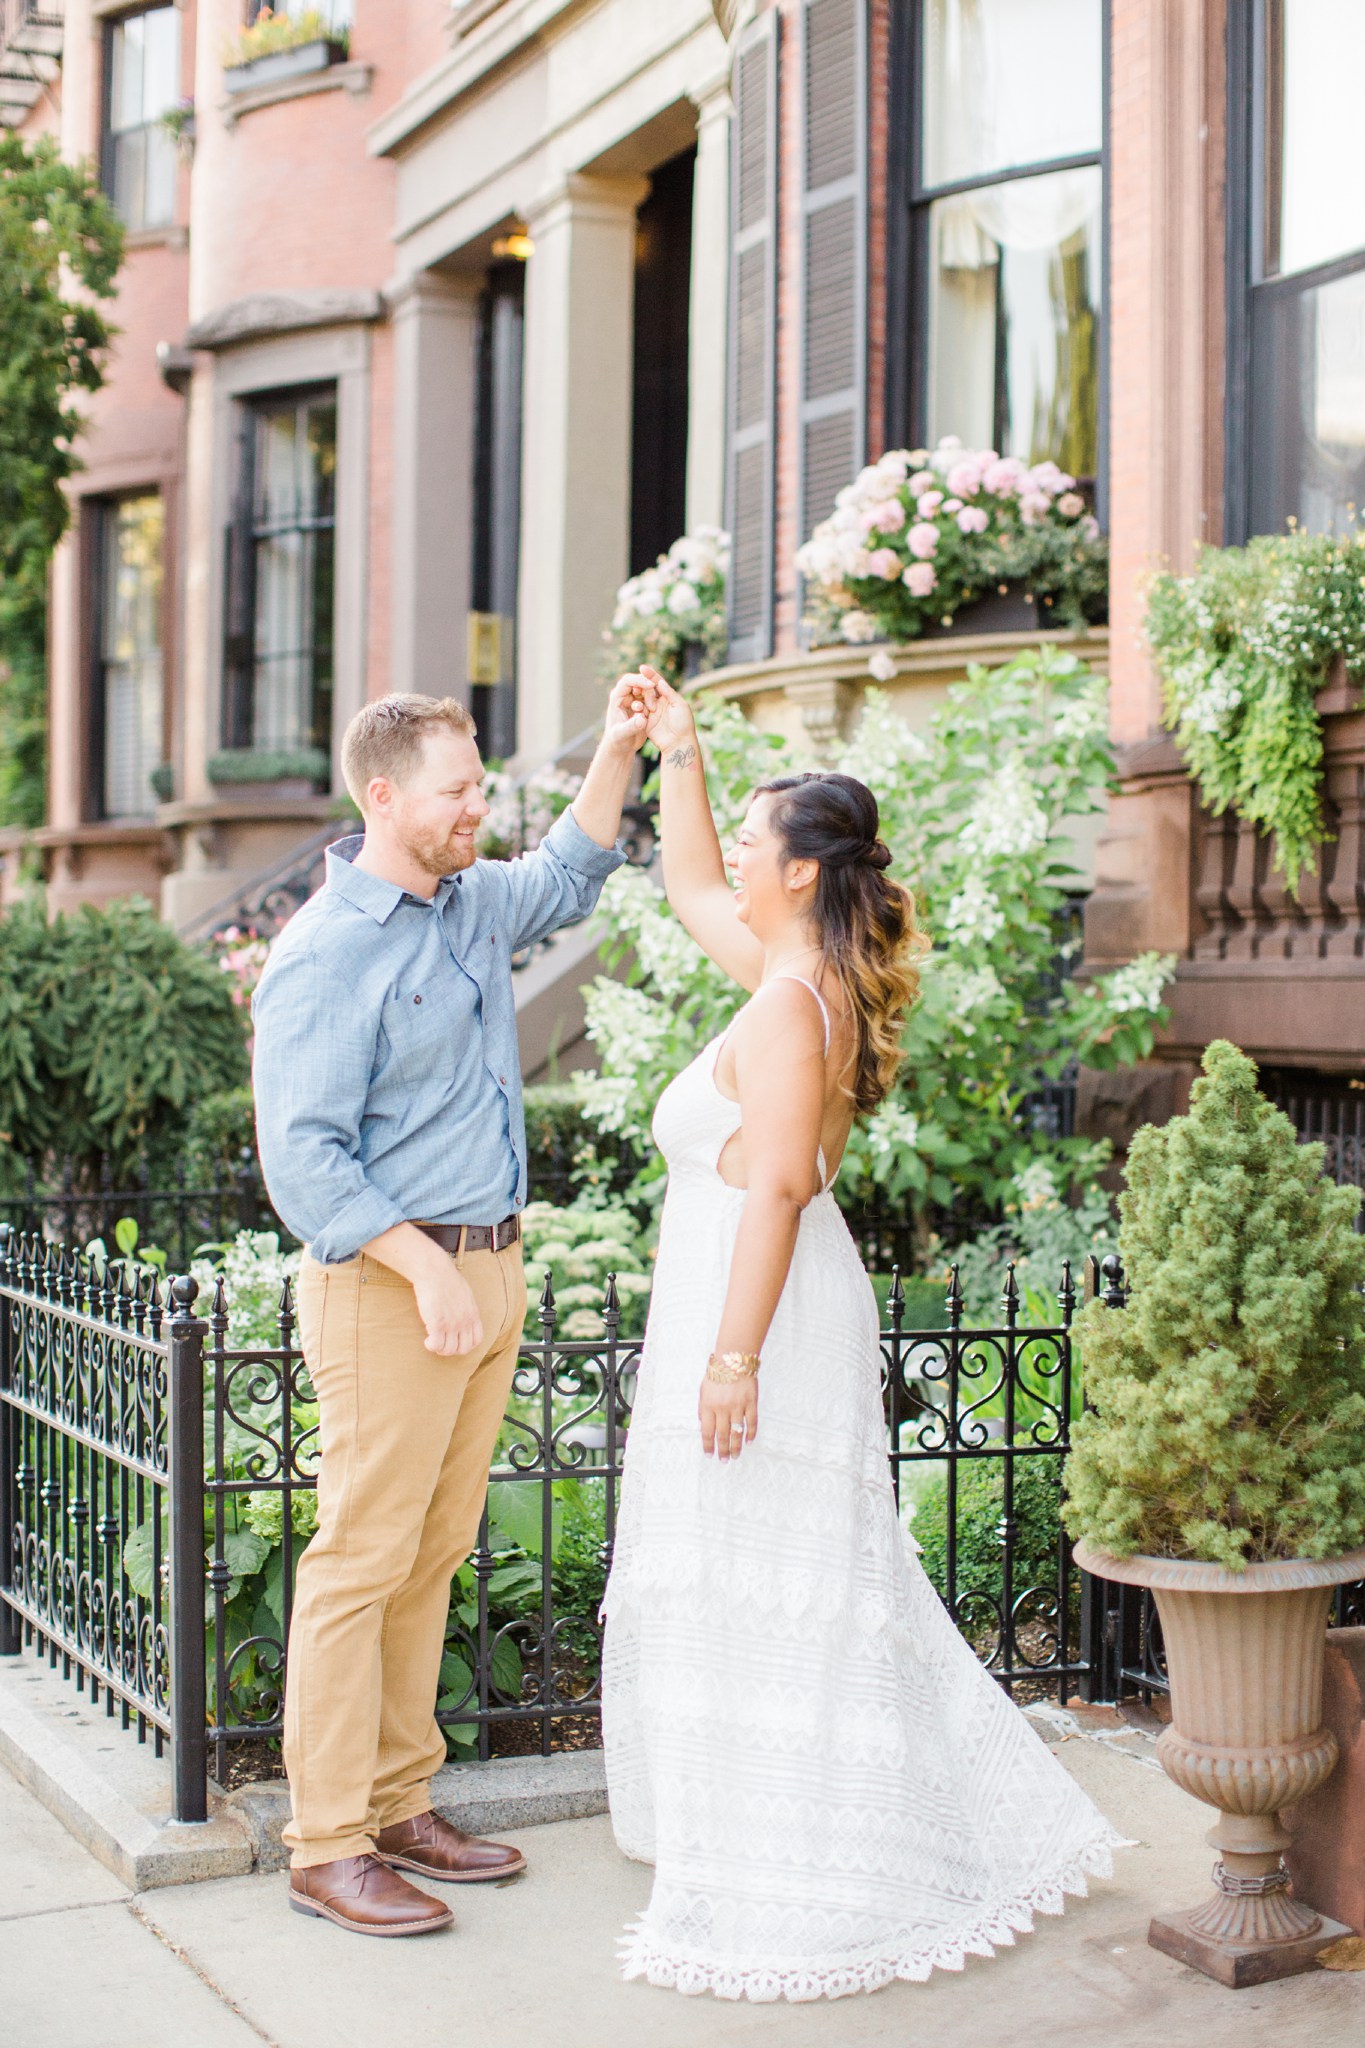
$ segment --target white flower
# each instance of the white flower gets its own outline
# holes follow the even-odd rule
[[[1034,1160],[1013,1176],[1013,1184],[1021,1210],[1031,1210],[1059,1201],[1060,1194],[1052,1168],[1045,1160]]]
[[[868,659],[868,672],[879,682],[890,682],[897,675],[897,664],[894,656],[888,649],[878,649]]]
[[[635,600],[635,608],[637,615],[645,617],[656,615],[663,607],[663,598],[656,586],[640,591]]]
[[[1040,804],[1021,756],[1012,753],[1000,771],[982,784],[975,811],[960,835],[963,850],[989,858],[1021,858],[1045,844],[1049,831],[1047,815]]]
[[[676,615],[695,610],[698,604],[698,594],[694,586],[686,580],[678,580],[673,586],[669,593],[667,601],[668,610]]]
[[[1174,972],[1174,957],[1149,951],[1142,954],[1126,965],[1099,979],[1098,985],[1111,1009],[1120,1013],[1143,1011],[1154,1014],[1161,1009],[1164,988]]]
[[[960,891],[951,898],[943,920],[944,928],[957,942],[965,944],[990,943],[1004,927],[1006,918],[997,898],[987,886],[982,876],[973,870]]]
[[[855,609],[844,614],[840,624],[844,640],[851,644],[864,644],[877,638],[879,629],[877,622],[869,613]]]
[[[868,1120],[866,1127],[866,1138],[869,1150],[874,1157],[884,1157],[898,1150],[913,1150],[917,1147],[919,1135],[918,1119],[914,1114],[892,1101],[884,1101]]]

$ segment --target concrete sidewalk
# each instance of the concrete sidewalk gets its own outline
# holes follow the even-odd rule
[[[1116,1876],[992,1960],[970,1959],[965,1972],[829,2004],[738,2006],[622,1983],[614,1972],[614,1940],[648,1895],[649,1872],[618,1857],[605,1818],[565,1821],[517,1835],[532,1864],[526,1876],[501,1887],[457,1890],[454,1932],[396,1944],[362,1940],[287,1912],[281,1874],[228,1878],[133,1895],[7,1774],[0,1770],[0,2039],[16,2048],[204,2048],[451,2048],[481,2042],[552,2043],[554,2048],[741,2048],[857,2048],[864,2043],[979,2048],[1030,2040],[1066,2048],[1334,2048],[1365,2039],[1365,1977],[1321,1972],[1250,1991],[1228,1992],[1147,1947],[1146,1924],[1155,1907],[1192,1902],[1206,1890],[1211,1854],[1202,1838],[1211,1816],[1166,1781],[1144,1743],[1059,1734],[1058,1755],[1118,1827],[1141,1845],[1119,1856]]]

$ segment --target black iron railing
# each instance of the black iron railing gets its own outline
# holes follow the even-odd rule
[[[177,1819],[203,1818],[209,1767],[222,1782],[241,1746],[280,1738],[295,1565],[313,1527],[318,1419],[286,1282],[270,1345],[235,1345],[224,1284],[200,1305],[193,1277],[170,1280],[69,1252],[0,1224],[0,1655],[31,1644],[145,1738],[171,1743]],[[890,1466],[931,1577],[977,1655],[1016,1699],[1150,1697],[1167,1686],[1158,1630],[1146,1595],[1090,1579],[1076,1567],[1060,1521],[1061,1473],[1081,1395],[1071,1332],[1078,1290],[1064,1268],[1054,1325],[1026,1325],[1010,1268],[996,1325],[965,1328],[955,1276],[940,1329],[907,1328],[900,1280],[892,1285],[881,1343]],[[599,1605],[615,1539],[618,1489],[640,1354],[638,1340],[622,1336],[615,1285],[607,1286],[598,1338],[562,1338],[549,1282],[515,1375],[477,1544],[453,1589],[437,1713],[457,1755],[490,1755],[498,1730],[545,1754],[600,1717]],[[1117,1258],[1087,1263],[1084,1290],[1120,1310],[1126,1294]],[[1338,1618],[1355,1618],[1365,1591],[1348,1588]]]
[[[245,1148],[232,1175],[217,1186],[194,1185],[182,1162],[171,1168],[147,1168],[120,1182],[106,1165],[89,1180],[81,1183],[69,1168],[58,1181],[42,1180],[28,1167],[21,1184],[0,1197],[0,1221],[15,1233],[36,1235],[52,1245],[82,1250],[97,1239],[110,1257],[117,1259],[116,1229],[127,1220],[137,1225],[137,1252],[156,1246],[172,1271],[186,1271],[199,1247],[227,1242],[242,1230],[272,1230],[292,1245],[271,1208],[255,1152]]]

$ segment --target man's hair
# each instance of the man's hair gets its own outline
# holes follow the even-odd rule
[[[355,803],[364,811],[366,791],[372,779],[380,775],[402,785],[419,764],[428,734],[442,729],[474,739],[477,727],[467,708],[455,698],[438,699],[414,693],[394,693],[367,704],[349,723],[342,741],[342,768],[347,787]]]

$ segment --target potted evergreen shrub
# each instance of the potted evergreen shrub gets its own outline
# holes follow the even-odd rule
[[[1065,1519],[1083,1568],[1102,1578],[1150,1588],[1163,1626],[1173,1714],[1157,1750],[1174,1782],[1221,1811],[1209,1839],[1219,1852],[1214,1897],[1194,1910],[1157,1916],[1148,1939],[1229,1986],[1260,1982],[1306,1968],[1325,1943],[1348,1931],[1289,1896],[1278,1811],[1327,1780],[1338,1750],[1321,1717],[1325,1628],[1334,1586],[1365,1578],[1365,1243],[1352,1227],[1361,1197],[1322,1178],[1323,1147],[1297,1143],[1292,1123],[1259,1093],[1254,1063],[1229,1042],[1209,1046],[1187,1115],[1137,1133],[1129,1153],[1119,1241],[1131,1291],[1124,1309],[1090,1303],[1075,1325],[1090,1412],[1078,1423],[1066,1477]]]

